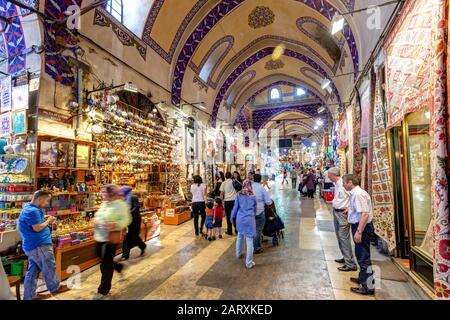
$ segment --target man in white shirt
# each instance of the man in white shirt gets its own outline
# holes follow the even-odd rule
[[[255,217],[256,223],[256,235],[254,239],[254,246],[255,254],[263,253],[262,242],[262,233],[266,221],[265,212],[265,205],[269,205],[272,204],[272,200],[271,200],[268,192],[264,188],[261,184],[262,178],[260,174],[254,174],[254,181],[252,184],[253,192],[256,198],[257,208]]]
[[[356,271],[357,267],[355,262],[351,244],[350,223],[349,225],[347,217],[349,205],[349,194],[344,187],[339,168],[333,167],[326,172],[327,177],[334,183],[334,198],[332,203],[335,231],[339,247],[343,258],[334,260],[338,263],[342,263],[345,264],[337,269],[345,272],[352,271]]]
[[[351,288],[351,291],[357,293],[364,295],[374,295],[375,291],[374,281],[371,261],[370,250],[371,237],[372,237],[374,230],[372,222],[373,216],[371,196],[359,186],[359,178],[355,175],[347,175],[343,177],[343,184],[345,188],[350,194],[350,201],[348,217],[348,221],[351,225],[353,237],[355,244],[355,253],[360,270],[358,278],[351,278],[350,280],[355,283],[359,284],[359,287]]]
[[[226,215],[227,223],[227,230],[226,234],[233,235],[232,225],[231,218],[231,213],[233,209],[237,193],[233,185],[232,175],[231,172],[227,172],[225,176],[226,180],[221,184],[220,190],[222,199],[224,203],[224,207]],[[236,229],[235,232],[237,234]]]

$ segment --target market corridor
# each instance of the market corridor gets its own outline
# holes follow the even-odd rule
[[[415,285],[410,282],[382,281],[382,289],[378,290],[375,298],[356,295],[350,292],[351,282],[347,279],[354,274],[348,273],[339,273],[334,259],[339,255],[328,206],[321,200],[300,199],[296,191],[274,184],[270,195],[275,200],[278,212],[286,224],[285,237],[278,247],[272,247],[270,242],[265,243],[265,252],[255,256],[256,267],[250,271],[246,269],[243,262],[234,257],[235,238],[228,237],[211,243],[204,240],[196,240],[193,234],[193,226],[191,221],[177,227],[163,225],[160,237],[149,242],[146,256],[141,260],[138,250],[133,252],[127,264],[126,279],[120,282],[116,273],[114,276],[111,294],[105,298],[114,300],[195,299],[209,300],[213,299],[308,299],[312,300],[327,299],[363,299],[367,300],[382,299],[424,299]],[[71,291],[53,298],[58,300],[91,299],[100,281],[100,267],[96,266],[82,273],[81,282],[81,289]],[[389,260],[373,250],[373,260]]]

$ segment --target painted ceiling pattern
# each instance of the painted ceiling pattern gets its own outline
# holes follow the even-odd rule
[[[0,21],[0,27],[3,31],[2,35],[5,46],[3,50],[3,54],[7,54],[8,60],[8,73],[16,73],[25,69],[26,65],[26,52],[25,54],[26,47],[25,38],[18,8],[7,0],[0,0],[0,14],[6,18],[10,18],[11,23],[7,24],[6,22]]]
[[[259,51],[245,61],[236,69],[234,71],[223,84],[216,97],[212,112],[212,125],[215,126],[221,102],[224,96],[228,89],[236,79],[241,74],[248,68],[260,60],[267,56],[272,54],[275,48],[273,47],[269,47]],[[300,53],[287,49],[283,52],[283,55],[293,58],[297,59],[306,63],[312,67],[320,73],[323,77],[328,78],[326,71],[312,59]],[[336,87],[333,83],[331,83],[332,89],[339,103],[340,103],[340,96]]]
[[[172,101],[175,105],[179,105],[180,101],[184,77],[187,67],[196,49],[209,31],[223,18],[240,4],[244,0],[225,0],[219,2],[197,26],[186,41],[175,63],[172,81]],[[296,0],[315,10],[330,21],[338,10],[327,1],[322,0]],[[350,27],[346,24],[342,33],[350,49],[355,68],[355,73],[359,68],[359,55],[354,35]]]
[[[265,27],[274,23],[275,19],[275,15],[272,10],[268,7],[261,6],[257,6],[250,14],[248,17],[248,24],[251,28],[256,29],[260,28]]]

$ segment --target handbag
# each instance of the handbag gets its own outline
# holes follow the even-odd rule
[[[110,244],[117,245],[122,243],[124,239],[125,231],[126,230],[121,230],[119,231],[113,231],[109,232],[108,239],[108,243]]]
[[[303,193],[307,193],[308,190],[306,186],[304,186],[302,190]]]

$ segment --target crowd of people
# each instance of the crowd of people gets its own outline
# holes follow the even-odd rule
[[[264,226],[266,222],[266,210],[273,203],[266,188],[270,188],[267,182],[259,172],[250,172],[245,180],[236,172],[218,173],[213,191],[207,195],[207,189],[200,176],[195,176],[191,187],[194,230],[197,238],[212,241],[223,238],[222,229],[222,221],[225,217],[227,224],[225,233],[230,236],[236,235],[236,258],[245,258],[245,266],[250,269],[255,266],[254,255],[263,252],[262,237]],[[359,265],[359,277],[349,279],[357,285],[351,291],[364,295],[374,295],[374,283],[370,253],[370,245],[374,231],[372,221],[373,215],[370,195],[360,187],[358,178],[354,175],[341,176],[339,168],[332,167],[321,176],[326,187],[334,186],[333,214],[335,231],[339,248],[343,257],[335,260],[342,265],[337,269],[342,272],[357,271]],[[140,247],[141,257],[145,255],[146,245],[139,236],[141,221],[139,201],[132,191],[131,187],[120,187],[113,185],[105,185],[101,193],[104,200],[94,218],[94,238],[97,242],[98,254],[101,260],[100,266],[101,278],[97,292],[92,299],[99,300],[109,294],[114,273],[119,273],[119,280],[123,279],[125,266],[121,262],[129,259],[131,248]],[[51,196],[47,191],[37,191],[30,203],[25,206],[19,218],[18,226],[23,242],[23,249],[28,258],[28,268],[24,283],[24,300],[40,300],[70,290],[66,285],[62,285],[56,274],[55,256],[53,251],[50,226],[55,222],[55,217],[45,215],[44,211]],[[305,196],[313,199],[318,181],[313,168],[291,172],[292,183],[294,188],[299,180],[298,190]],[[49,294],[36,294],[39,273],[41,272]],[[116,249],[122,243],[122,257],[115,261]],[[0,269],[0,285],[5,286],[4,271]],[[3,294],[8,299],[14,298],[7,289]],[[282,184],[287,183],[287,172],[284,171]],[[355,246],[354,254],[351,245],[352,238]],[[244,242],[246,247],[244,255],[243,251]]]
[[[139,236],[141,222],[140,209],[138,198],[133,194],[130,187],[120,187],[113,185],[107,185],[102,188],[101,193],[103,200],[94,218],[94,238],[97,243],[98,255],[101,261],[100,265],[101,277],[100,283],[96,293],[92,299],[97,300],[103,299],[110,292],[114,271],[118,272],[120,276],[119,280],[124,279],[124,266],[120,261],[129,260],[130,250],[134,247],[139,247],[143,257],[147,246]],[[19,218],[18,227],[22,240],[22,247],[28,258],[28,267],[24,282],[24,300],[43,300],[71,289],[66,285],[62,285],[57,276],[55,258],[52,241],[51,228],[57,219],[53,216],[45,215],[44,211],[51,197],[50,193],[41,190],[34,193],[32,201],[24,206]],[[41,273],[48,293],[37,293],[38,280]],[[114,260],[119,244],[122,244],[122,256],[118,261]]]
[[[258,172],[249,172],[247,179],[243,181],[239,173],[236,171],[224,174],[220,171],[216,177],[216,179],[214,191],[208,195],[206,191],[206,187],[199,175],[195,176],[191,187],[192,201],[192,208],[194,219],[194,228],[196,237],[205,239],[212,241],[222,238],[222,227],[223,213],[225,213],[227,224],[226,234],[230,236],[237,235],[236,250],[237,259],[242,257],[242,250],[244,242],[246,243],[246,267],[251,269],[255,265],[253,255],[258,254],[263,252],[262,243],[262,234],[265,223],[265,210],[266,206],[272,204],[269,194],[265,187],[271,188],[268,185],[268,179],[263,181],[263,176]]]

